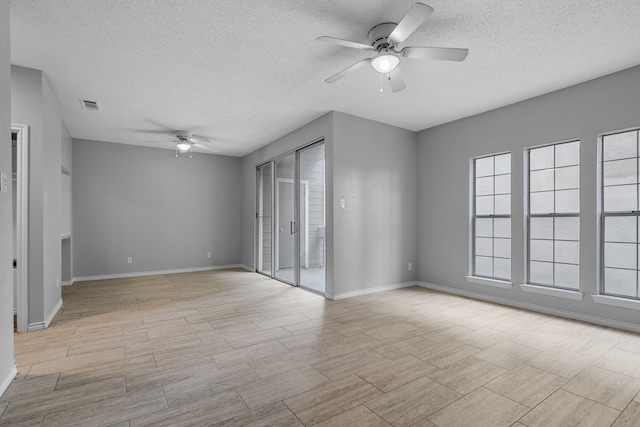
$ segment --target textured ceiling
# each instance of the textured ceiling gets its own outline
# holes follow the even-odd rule
[[[401,64],[407,87],[403,92],[380,91],[380,76],[369,66],[330,85],[323,80],[370,54],[314,41],[317,36],[327,35],[366,43],[368,30],[379,22],[398,22],[413,4],[412,0],[246,0],[231,1],[161,0],[12,0],[11,5],[11,63],[44,71],[61,102],[63,119],[72,137],[140,145],[163,138],[158,132],[182,129],[213,139],[210,145],[224,155],[243,156],[333,109],[416,131],[526,99],[640,64],[640,1],[636,0],[455,0],[423,0],[436,11],[401,47],[417,45],[470,48],[470,53],[463,63],[405,60]],[[80,98],[98,101],[102,110],[94,113],[81,108]],[[153,145],[171,149],[171,143]]]

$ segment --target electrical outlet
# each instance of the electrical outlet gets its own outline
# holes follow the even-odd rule
[[[132,264],[133,262],[133,258],[131,257],[127,257],[127,262],[128,264]]]
[[[408,263],[408,269],[410,272],[413,268],[412,263]]]
[[[211,252],[207,252],[207,258],[210,259],[212,258],[212,254]]]

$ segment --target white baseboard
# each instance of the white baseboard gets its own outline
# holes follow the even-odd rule
[[[411,281],[409,282],[379,286],[377,287],[358,290],[345,292],[336,294],[325,293],[325,295],[328,299],[335,300],[360,296],[375,293],[404,288],[409,287],[416,286],[416,281]]]
[[[17,373],[17,368],[15,364],[10,370],[3,380],[0,383],[0,398],[8,388],[13,380],[16,376],[18,372]]]
[[[160,275],[184,273],[205,271],[226,269],[239,268],[246,268],[246,266],[239,264],[231,264],[229,265],[211,266],[191,268],[177,269],[166,270],[148,271],[125,273],[121,273],[101,275],[89,276],[74,277],[72,282],[103,280],[112,279],[129,278]]]
[[[63,305],[62,299],[60,299],[53,308],[47,316],[44,321],[40,322],[30,323],[27,326],[27,332],[32,331],[46,329],[50,324],[53,319]]]
[[[68,280],[70,281],[61,281],[61,286],[69,286],[73,285],[74,281],[72,280]]]
[[[422,287],[439,291],[487,301],[509,306],[526,309],[528,310],[581,321],[594,324],[626,330],[634,332],[640,332],[640,324],[629,323],[595,316],[556,309],[538,305],[521,302],[503,298],[486,295],[470,291],[417,281],[416,285]]]
[[[255,272],[255,270],[254,268],[247,265],[241,264],[240,263],[239,267],[244,269],[250,272]]]

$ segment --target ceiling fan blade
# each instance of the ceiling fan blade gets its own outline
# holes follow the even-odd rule
[[[394,70],[392,70],[388,77],[392,92],[398,92],[405,89],[406,85],[402,74],[398,65]]]
[[[434,9],[427,5],[419,2],[416,2],[411,8],[389,36],[388,38],[393,42],[398,44],[401,43],[409,37],[419,26],[423,24],[426,20],[434,11]]]
[[[219,153],[219,150],[197,143],[195,143],[191,146],[196,147],[201,149],[215,154],[215,153]]]
[[[359,69],[366,65],[370,64],[371,60],[370,58],[366,58],[343,70],[325,80],[328,83],[332,83],[340,79],[346,75]]]
[[[332,37],[326,36],[317,37],[316,40],[336,45],[352,48],[364,50],[373,50],[372,46],[361,43],[350,41]]]
[[[159,140],[157,141],[144,141],[144,143],[151,143],[149,144],[158,143],[172,143],[174,144],[180,141],[176,140]]]
[[[444,60],[451,61],[462,61],[467,57],[469,50],[462,48],[451,48],[429,47],[406,47],[401,51],[403,56],[414,59]]]

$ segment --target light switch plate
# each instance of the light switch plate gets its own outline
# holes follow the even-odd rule
[[[0,191],[5,192],[9,191],[8,190],[8,177],[6,173],[2,172],[0,174]]]

